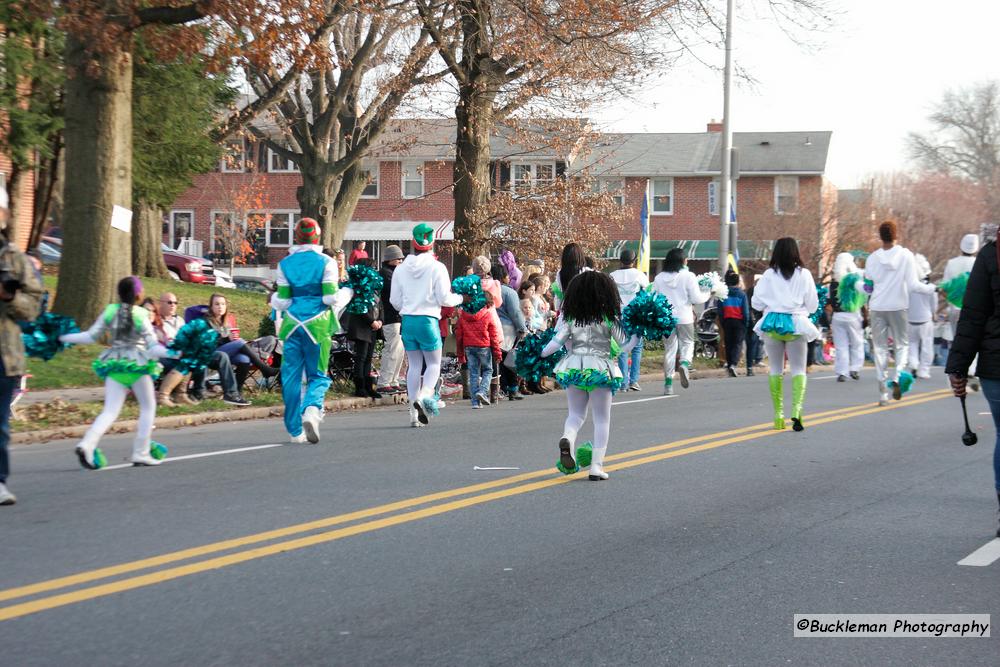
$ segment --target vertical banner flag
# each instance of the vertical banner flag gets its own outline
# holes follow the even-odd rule
[[[640,225],[641,231],[638,250],[637,264],[636,268],[645,274],[649,274],[650,258],[649,215],[648,209],[648,182],[642,205],[640,216]]]
[[[739,260],[738,239],[734,237],[737,235],[731,233],[730,235],[732,242],[731,247],[731,251],[728,257],[728,262],[731,269],[738,274],[739,272],[738,266]],[[730,225],[734,225],[737,221],[736,206],[735,197],[731,196],[730,219],[729,221]]]

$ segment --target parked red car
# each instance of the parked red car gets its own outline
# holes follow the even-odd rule
[[[169,272],[179,280],[192,283],[213,285],[217,282],[214,273],[214,266],[211,261],[201,258],[183,254],[171,249],[163,243],[162,248],[163,258]]]

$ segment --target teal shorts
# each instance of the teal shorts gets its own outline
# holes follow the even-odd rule
[[[420,350],[425,351],[433,351],[442,348],[442,341],[440,333],[439,320],[431,316],[421,315],[401,315],[401,338],[405,350],[410,351]]]

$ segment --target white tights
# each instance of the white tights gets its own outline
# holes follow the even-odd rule
[[[596,455],[599,450],[602,457],[609,441],[610,423],[610,413],[612,401],[612,391],[608,388],[598,388],[589,392],[569,385],[566,390],[568,406],[568,414],[564,427],[563,437],[569,440],[574,452],[578,432],[586,419],[588,404],[593,407],[594,437],[593,447]]]
[[[442,348],[430,351],[420,350],[406,350],[408,363],[407,376],[407,391],[409,402],[413,403],[432,394],[440,376],[442,353]]]
[[[787,352],[789,364],[790,376],[806,375],[808,343],[804,338],[800,337],[790,341],[778,341],[765,333],[761,338],[768,358],[770,375],[782,375],[784,368],[784,360]]]
[[[105,400],[103,410],[89,428],[80,442],[80,446],[89,452],[93,452],[99,441],[118,417],[130,389],[108,377],[105,382]],[[133,445],[133,454],[148,454],[150,445],[151,434],[156,414],[156,399],[152,377],[144,375],[132,385],[131,390],[138,402],[140,410],[136,434]]]

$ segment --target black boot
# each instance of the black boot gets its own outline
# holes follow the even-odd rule
[[[373,383],[368,383],[366,390],[366,395],[373,399],[378,399],[382,398],[382,394],[378,391]]]
[[[235,370],[235,377],[238,391],[242,391],[245,382],[249,374],[250,368],[248,364],[241,363],[236,365]]]
[[[273,367],[264,362],[250,346],[245,345],[241,348],[240,353],[244,354],[249,358],[252,365],[260,370],[262,374],[266,379],[274,376],[280,372],[278,368]]]
[[[354,380],[354,396],[357,397],[367,398],[369,395],[364,386],[363,382],[359,378],[355,377]]]

